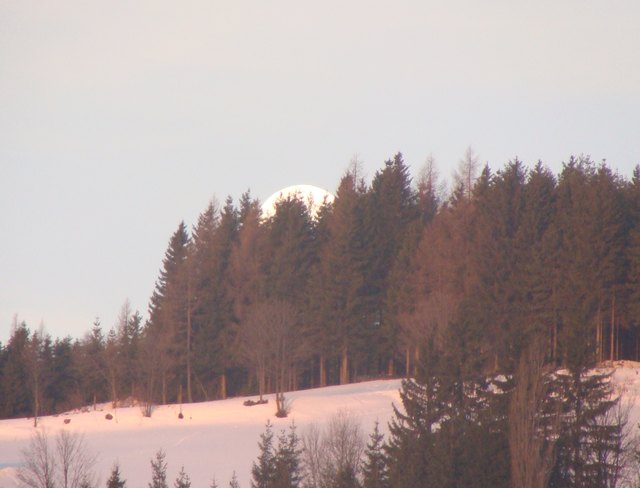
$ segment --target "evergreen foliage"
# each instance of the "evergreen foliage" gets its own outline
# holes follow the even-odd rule
[[[156,452],[155,460],[151,459],[152,481],[148,484],[149,488],[168,488],[167,479],[167,464],[165,460],[166,455],[164,451],[161,449]]]
[[[213,200],[201,214],[191,234],[183,221],[170,238],[150,303],[148,323],[126,301],[113,329],[103,329],[98,318],[85,337],[55,339],[14,319],[8,343],[0,345],[0,417],[37,416],[110,400],[115,403],[132,397],[141,401],[151,415],[153,403],[207,400],[237,393],[278,393],[278,398],[289,390],[403,373],[402,408],[397,408],[384,449],[379,431],[373,433],[367,451],[362,480],[368,486],[504,486],[515,466],[530,465],[511,456],[515,445],[538,452],[537,465],[546,465],[545,449],[554,445],[551,486],[613,486],[618,478],[622,427],[606,378],[590,368],[605,361],[640,357],[640,166],[628,181],[605,165],[581,156],[568,159],[557,177],[541,161],[529,168],[517,158],[496,171],[478,165],[479,158],[470,148],[459,164],[451,194],[443,196],[432,158],[414,183],[401,153],[388,160],[367,184],[356,160],[339,181],[334,203],[325,203],[314,217],[300,196],[280,200],[271,219],[262,219],[259,202],[245,192],[236,206],[230,196],[221,207]],[[300,486],[302,479],[295,429],[276,440],[269,424],[260,442],[261,454],[254,465],[252,486]],[[541,343],[546,397],[525,410],[541,435],[531,444],[515,442],[511,427],[520,418],[509,406],[518,398],[532,398],[518,390],[519,368],[531,343]],[[361,472],[335,469],[331,483],[355,484]],[[165,460],[155,459],[159,475]],[[553,411],[560,420],[554,433]]]
[[[174,483],[174,487],[177,488],[190,488],[191,486],[191,482],[190,477],[186,474],[184,470],[184,466],[182,466],[178,475]]]
[[[278,438],[278,445],[274,457],[274,475],[273,488],[298,488],[302,486],[304,476],[302,467],[300,441],[296,431],[296,426],[292,423],[287,434],[283,429]]]
[[[111,474],[107,482],[107,488],[126,488],[126,481],[121,478],[120,469],[118,464],[116,463],[112,469]]]
[[[363,470],[363,488],[390,488],[386,456],[383,449],[384,445],[384,436],[379,430],[379,425],[376,421],[373,432],[370,435],[364,455]]]
[[[274,436],[272,426],[272,424],[268,421],[265,427],[265,431],[260,436],[260,440],[258,444],[259,448],[259,455],[257,461],[253,463],[251,471],[252,476],[251,483],[251,488],[272,488],[276,473],[276,467],[273,440]]]
[[[232,477],[229,484],[229,488],[240,488],[240,485],[237,479],[237,476],[235,471],[233,471]]]

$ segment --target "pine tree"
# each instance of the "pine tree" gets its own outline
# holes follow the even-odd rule
[[[251,471],[252,475],[251,488],[272,488],[276,470],[273,442],[273,434],[271,422],[267,421],[264,432],[260,436],[260,440],[258,444],[260,453],[258,457],[257,462],[253,462]]]
[[[126,481],[121,478],[119,464],[116,463],[112,469],[110,477],[107,482],[107,488],[126,488]]]
[[[152,476],[152,482],[147,485],[151,488],[168,488],[167,479],[166,481],[167,472],[167,464],[165,460],[166,454],[161,448],[156,454],[155,460],[151,460]]]
[[[177,478],[176,479],[174,483],[174,487],[177,488],[190,488],[191,486],[191,482],[190,477],[186,474],[184,470],[184,466],[182,466]]]
[[[384,444],[384,435],[379,430],[379,423],[376,421],[373,432],[367,445],[364,456],[365,456],[363,470],[363,488],[390,488],[386,458],[383,450]]]

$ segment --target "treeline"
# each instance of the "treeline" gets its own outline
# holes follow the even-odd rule
[[[303,198],[283,198],[271,218],[262,219],[259,202],[244,194],[236,206],[229,197],[221,208],[212,201],[191,230],[182,222],[171,237],[149,307],[149,320],[143,324],[140,315],[124,305],[116,326],[105,332],[97,321],[84,339],[56,339],[16,322],[7,345],[0,347],[0,415],[7,417],[48,413],[108,400],[116,402],[132,397],[147,404],[207,400],[231,395],[270,392],[341,383],[385,375],[417,376],[435,355],[450,358],[452,367],[464,363],[446,338],[453,335],[474,353],[469,367],[482,374],[513,374],[531,337],[541,337],[547,360],[577,370],[603,360],[638,357],[640,312],[640,169],[636,168],[630,181],[588,158],[570,158],[557,177],[541,163],[529,169],[516,159],[495,173],[487,166],[481,168],[470,150],[459,166],[451,195],[444,196],[432,162],[414,182],[400,153],[385,163],[368,184],[352,164],[339,182],[335,201],[311,215]]]

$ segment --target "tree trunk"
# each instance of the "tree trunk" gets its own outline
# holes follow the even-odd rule
[[[405,351],[405,377],[408,378],[410,377],[410,370],[411,366],[410,357],[410,349],[408,346]]]
[[[221,400],[222,399],[226,399],[227,397],[227,386],[226,375],[224,372],[220,377],[220,388],[219,392]]]
[[[167,389],[166,372],[163,372],[162,377],[162,404],[165,405],[167,404]]]
[[[110,371],[111,385],[111,390],[112,404],[113,408],[116,408],[117,404],[117,396],[116,373],[115,368],[112,367]]]
[[[614,351],[615,339],[615,294],[612,298],[611,322],[610,331],[610,358],[612,362],[614,361],[615,349]]]
[[[601,311],[601,307],[599,303],[598,308],[596,323],[596,359],[598,363],[602,363],[602,326]]]
[[[340,385],[348,384],[349,380],[348,365],[348,352],[347,347],[343,347],[341,356],[340,375]]]
[[[35,382],[34,389],[34,428],[37,427],[38,422],[39,410],[39,387],[37,379],[37,377]]]
[[[264,400],[263,399],[263,394],[265,390],[266,382],[265,373],[264,368],[259,368],[257,372],[258,377],[259,395],[260,401]]]
[[[617,320],[616,325],[617,329],[616,334],[617,339],[616,344],[616,360],[620,360],[620,356],[621,336],[620,329],[621,327],[620,320]]]
[[[328,386],[327,385],[326,364],[324,355],[321,355],[319,359],[319,386],[322,387]]]
[[[191,361],[191,334],[192,330],[191,321],[191,310],[190,304],[188,304],[187,321],[187,338],[186,365],[187,399],[188,404],[193,402],[192,395],[192,383],[191,379],[192,375],[191,368],[192,370]],[[190,297],[187,301],[190,302]]]
[[[395,373],[394,366],[394,362],[392,358],[390,358],[388,359],[387,370],[387,376],[392,377],[393,377]]]

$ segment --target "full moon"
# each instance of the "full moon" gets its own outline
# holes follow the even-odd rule
[[[295,197],[301,199],[306,205],[311,215],[315,217],[321,206],[325,203],[332,203],[336,197],[328,191],[312,185],[294,185],[282,189],[270,196],[263,204],[261,208],[263,218],[267,219],[271,217],[275,214],[276,205],[280,200]]]

